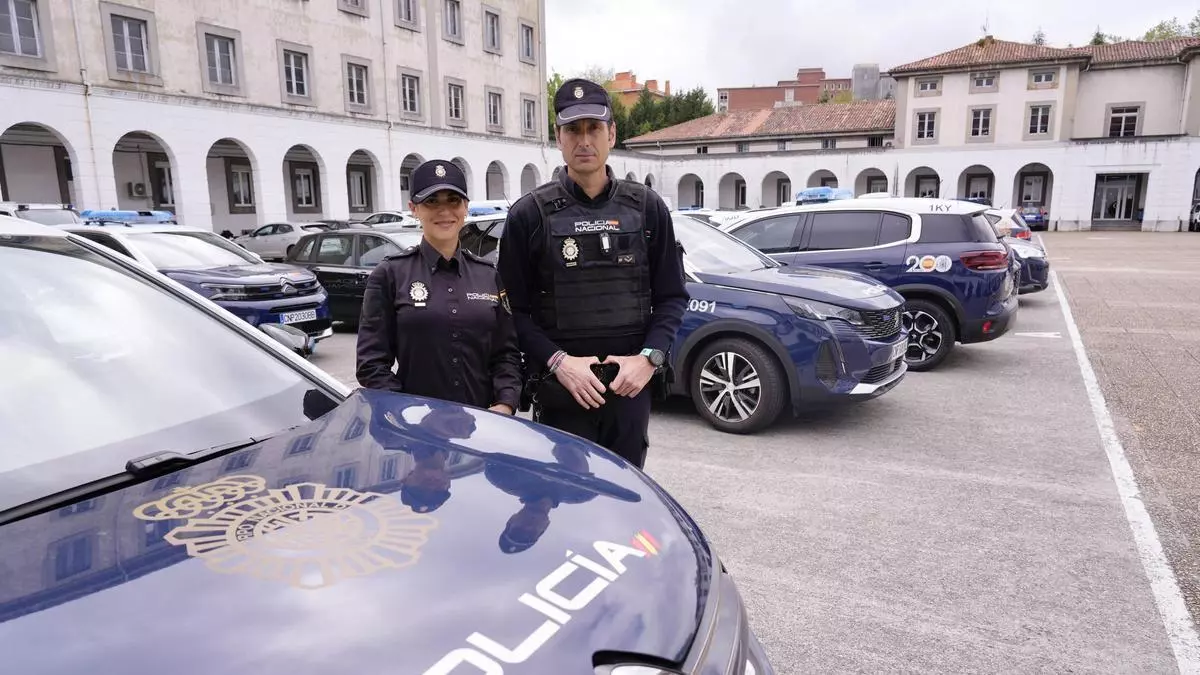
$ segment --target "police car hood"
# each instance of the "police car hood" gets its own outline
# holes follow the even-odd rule
[[[278,284],[282,277],[292,282],[310,281],[316,277],[307,270],[289,264],[262,262],[237,265],[159,268],[159,271],[179,281],[206,282],[227,282],[245,285],[261,285]]]
[[[253,446],[101,497],[87,509],[57,510],[0,527],[0,647],[6,673],[102,673],[130,675],[241,673],[591,673],[594,652],[609,650],[680,660],[691,642],[711,574],[707,544],[681,509],[641,473],[590,443],[513,417],[402,395],[358,390],[346,402],[313,422]]]
[[[733,288],[770,293],[830,303],[861,310],[891,309],[903,303],[902,297],[888,287],[867,276],[852,272],[813,266],[796,266],[787,265],[725,274],[711,274],[701,273],[697,276],[704,282]]]

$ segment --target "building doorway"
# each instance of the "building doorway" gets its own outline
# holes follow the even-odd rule
[[[1093,214],[1093,221],[1131,221],[1140,220],[1141,203],[1140,194],[1143,183],[1143,174],[1102,174],[1097,176]]]

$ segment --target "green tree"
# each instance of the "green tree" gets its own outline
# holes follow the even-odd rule
[[[1173,17],[1171,19],[1162,21],[1148,29],[1141,39],[1144,41],[1157,41],[1185,37],[1187,33],[1183,25],[1179,22],[1177,18]],[[1197,17],[1200,18],[1200,12]]]
[[[1091,45],[1103,45],[1108,43],[1108,36],[1102,32],[1098,25],[1089,43]]]
[[[546,98],[546,107],[548,118],[548,138],[552,143],[556,137],[556,132],[554,102],[554,98],[555,94],[565,80],[564,76],[553,70],[551,75],[547,81]]]
[[[1188,34],[1193,37],[1200,37],[1200,10],[1198,10],[1195,16],[1189,21],[1188,28]]]
[[[1045,46],[1047,43],[1046,35],[1040,26],[1039,26],[1032,38],[1031,43],[1035,45],[1041,46]]]

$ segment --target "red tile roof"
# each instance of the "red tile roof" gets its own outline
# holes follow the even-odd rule
[[[1179,58],[1187,50],[1200,47],[1200,38],[1182,38],[1150,42],[1130,41],[1115,44],[1061,48],[998,40],[988,36],[968,45],[891,69],[889,75],[903,75],[924,72],[984,68],[1067,61],[1078,61],[1084,64],[1110,65]]]
[[[627,145],[648,143],[713,139],[730,140],[738,138],[835,134],[892,132],[895,119],[895,100],[867,100],[848,103],[830,103],[716,113],[626,140]]]

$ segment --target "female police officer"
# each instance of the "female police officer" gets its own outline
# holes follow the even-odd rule
[[[368,277],[361,314],[357,345],[357,379],[363,387],[402,392],[457,402],[512,415],[519,403],[522,384],[521,359],[509,307],[500,295],[496,267],[459,247],[459,234],[468,211],[466,176],[450,161],[429,160],[413,171],[410,182],[412,196],[409,207],[421,223],[423,235],[420,244],[385,258]]]

